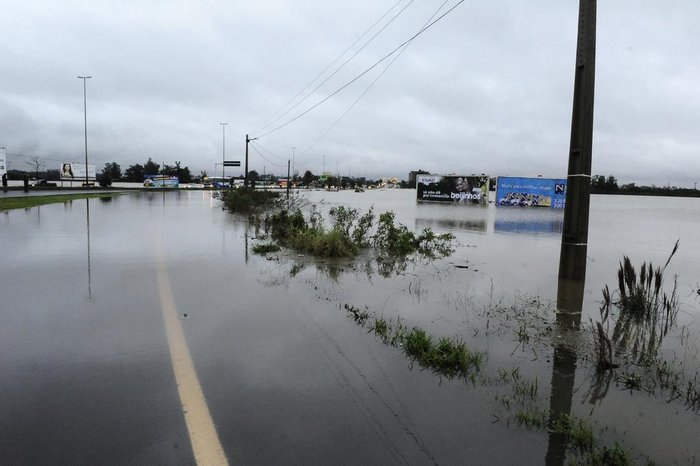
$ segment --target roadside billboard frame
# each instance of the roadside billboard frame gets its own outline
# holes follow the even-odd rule
[[[416,196],[417,202],[427,202],[476,205],[488,205],[490,177],[486,175],[452,175],[418,174],[416,177]]]
[[[546,208],[561,209],[565,208],[566,198],[567,180],[562,178],[543,178],[539,177],[535,178],[503,176],[498,176],[496,184],[496,205],[500,207],[505,206],[535,207]]]

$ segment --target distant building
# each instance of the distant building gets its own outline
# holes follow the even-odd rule
[[[427,171],[422,170],[418,169],[420,170],[410,172],[408,178],[408,187],[414,189],[416,188],[416,179],[417,175],[425,174],[429,174],[429,172]]]

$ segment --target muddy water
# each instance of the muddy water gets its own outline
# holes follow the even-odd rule
[[[434,335],[456,335],[487,355],[485,373],[520,367],[524,376],[538,378],[537,401],[548,409],[552,392],[575,415],[609,427],[608,436],[660,462],[684,461],[698,456],[699,416],[678,403],[667,404],[660,397],[630,392],[614,386],[596,404],[590,404],[590,365],[582,358],[555,368],[565,377],[552,377],[555,352],[532,332],[529,342],[507,316],[489,314],[495,302],[514,306],[535,303],[546,326],[555,322],[547,304],[556,301],[561,212],[415,204],[412,191],[357,192],[312,192],[303,195],[324,211],[334,205],[396,211],[398,220],[414,229],[430,228],[455,234],[461,246],[448,259],[429,262],[409,262],[381,271],[368,255],[354,262],[327,263],[284,253],[261,257],[250,253],[255,234],[244,219],[227,214],[207,192],[145,193],[104,200],[79,201],[5,213],[1,215],[0,324],[0,456],[11,463],[149,463],[190,464],[193,458],[170,363],[157,290],[156,261],[165,261],[184,331],[207,402],[228,458],[243,464],[298,463],[520,464],[541,463],[556,450],[556,439],[518,426],[496,395],[508,389],[442,378],[411,364],[398,349],[385,345],[349,318],[341,306],[349,304],[420,327]],[[699,200],[594,196],[592,200],[588,272],[584,290],[584,323],[596,316],[602,285],[615,283],[616,266],[623,254],[662,265],[678,237],[682,244],[668,271],[678,275],[683,324],[688,325],[688,336],[665,342],[667,351],[692,360],[697,343],[698,299],[691,293],[699,281],[700,237],[697,232]]]

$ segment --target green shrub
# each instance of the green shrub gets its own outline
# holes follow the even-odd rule
[[[273,252],[278,252],[281,248],[277,244],[271,243],[260,243],[254,245],[252,249],[253,253],[262,255]]]
[[[224,208],[233,213],[250,213],[279,205],[281,198],[281,192],[255,190],[251,188],[240,187],[220,191],[218,195],[224,206]]]

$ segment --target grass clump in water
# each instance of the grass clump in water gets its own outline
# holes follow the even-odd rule
[[[369,312],[365,310],[361,310],[351,305],[345,304],[344,307],[349,315],[353,317],[354,321],[360,325],[364,326],[369,318]]]
[[[627,256],[621,261],[618,272],[618,289],[611,293],[607,285],[603,290],[603,300],[600,310],[600,321],[593,323],[594,340],[595,371],[588,397],[591,403],[595,403],[606,395],[612,383],[627,390],[651,393],[662,392],[669,402],[679,399],[683,400],[688,408],[694,411],[700,411],[700,397],[696,385],[697,373],[694,379],[686,375],[682,364],[665,360],[661,351],[664,339],[675,327],[679,309],[676,275],[669,295],[664,289],[664,272],[680,245],[677,241],[664,266],[655,268],[650,264],[643,263],[638,274]]]
[[[595,464],[621,466],[636,464],[631,454],[619,443],[615,442],[612,447],[602,445],[600,439],[596,437],[593,428],[590,423],[582,419],[564,414],[551,416],[550,411],[534,407],[518,410],[514,417],[517,423],[529,429],[544,430],[559,437],[569,451],[574,454],[576,458],[568,458],[571,464],[579,464],[579,460],[584,464]]]
[[[675,295],[675,289],[670,298],[662,292],[663,276],[665,270],[678,249],[679,241],[677,241],[663,268],[659,267],[654,269],[652,263],[643,263],[638,276],[628,256],[624,256],[618,271],[618,289],[619,299],[615,304],[622,313],[637,321],[644,320],[655,320],[661,317],[665,317],[667,322],[674,318],[677,305],[677,299]]]
[[[431,369],[436,373],[451,378],[457,376],[466,378],[470,377],[472,372],[481,370],[482,355],[468,349],[465,343],[455,337],[443,337],[436,341],[422,329],[415,327],[408,331],[399,321],[394,327],[391,322],[382,317],[375,317],[370,330],[385,343],[402,347],[405,354],[422,367]]]
[[[664,338],[675,324],[678,312],[677,277],[674,276],[674,284],[669,296],[664,290],[664,273],[679,245],[678,240],[664,266],[654,269],[652,264],[643,263],[638,274],[632,265],[629,257],[625,256],[619,267],[618,274],[618,290],[612,294],[607,286],[603,290],[603,302],[600,309],[601,321],[595,323],[595,346],[598,372],[619,367],[613,360],[614,355],[620,355],[636,365],[647,366],[655,360]]]
[[[260,243],[254,245],[252,249],[253,253],[262,255],[270,253],[279,251],[281,249],[277,244],[271,243]]]

